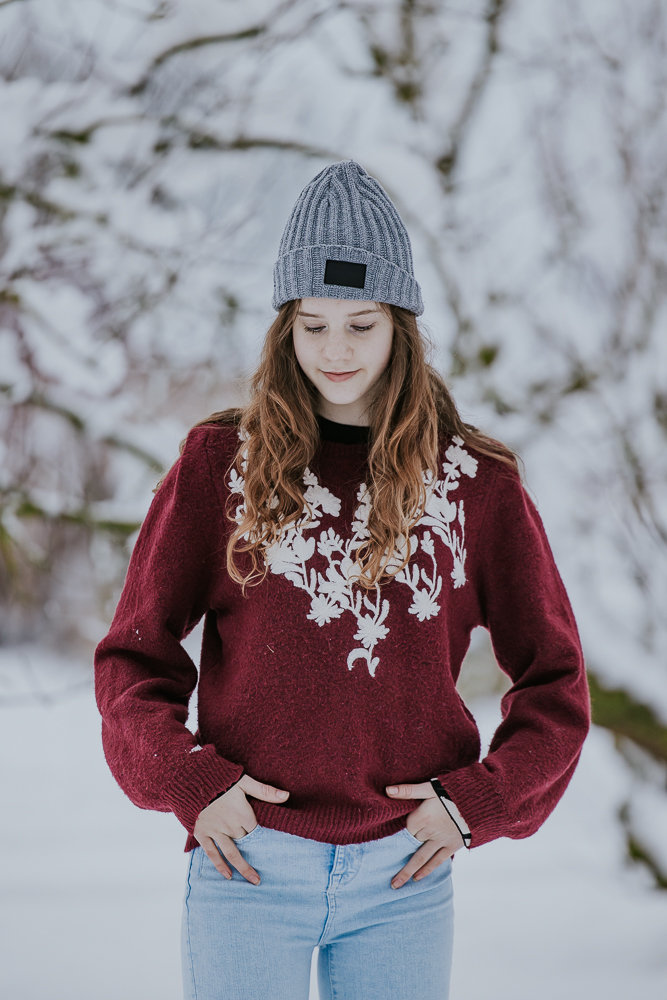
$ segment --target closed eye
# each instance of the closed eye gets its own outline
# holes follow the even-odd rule
[[[374,327],[374,323],[367,326],[361,326],[353,325],[352,328],[355,332],[366,332],[370,330]]]
[[[326,328],[323,326],[315,327],[311,327],[307,326],[305,328],[308,332],[313,333],[317,333],[321,332]]]

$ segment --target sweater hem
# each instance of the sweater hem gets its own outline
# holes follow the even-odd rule
[[[318,842],[338,846],[355,845],[375,841],[394,834],[405,828],[407,816],[416,808],[414,802],[403,814],[391,817],[372,815],[358,817],[359,809],[354,810],[357,815],[356,822],[343,815],[343,810],[327,807],[325,817],[322,811],[310,812],[292,811],[287,807],[252,799],[252,804],[258,824],[264,827]],[[187,839],[184,851],[189,852],[198,846],[198,842],[191,833]]]

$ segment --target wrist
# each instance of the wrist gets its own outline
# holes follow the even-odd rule
[[[459,832],[465,847],[469,849],[471,845],[472,834],[465,820],[461,815],[455,804],[437,778],[433,778],[430,782],[436,793],[442,805]]]
[[[211,805],[225,794],[239,782],[244,775],[245,771],[243,769],[238,778],[227,788],[223,791],[214,796],[207,804],[206,808]]]

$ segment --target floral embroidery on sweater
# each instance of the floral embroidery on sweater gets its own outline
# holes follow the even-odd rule
[[[353,639],[360,645],[348,652],[347,665],[351,670],[358,659],[364,660],[373,678],[380,661],[373,653],[378,643],[388,635],[390,629],[384,624],[391,606],[377,585],[373,594],[355,584],[361,572],[355,554],[369,536],[370,495],[364,483],[359,488],[350,537],[344,537],[331,527],[320,532],[319,538],[309,533],[320,527],[323,515],[340,516],[341,500],[320,483],[315,475],[307,468],[303,476],[305,504],[302,517],[284,530],[279,539],[264,550],[269,571],[283,576],[310,597],[310,610],[307,617],[321,627],[349,612],[355,618],[357,629]],[[450,575],[455,590],[466,584],[465,565],[466,559],[464,502],[451,500],[448,495],[458,488],[461,474],[475,479],[478,462],[463,447],[463,441],[456,436],[445,454],[447,460],[442,466],[444,478],[435,480],[430,472],[423,475],[428,494],[425,508],[408,539],[402,539],[386,567],[398,582],[412,590],[412,602],[408,610],[421,622],[436,616],[441,611],[437,600],[442,588],[442,576],[437,562],[433,534],[439,537],[451,554],[453,565]],[[399,570],[409,544],[411,558],[420,549],[432,561],[429,570],[409,562]],[[231,492],[243,496],[244,479],[233,469],[228,485]],[[328,562],[324,575],[308,565],[316,551]],[[241,518],[244,508],[242,503],[236,511],[237,521]],[[427,528],[420,537],[414,531],[421,526]]]

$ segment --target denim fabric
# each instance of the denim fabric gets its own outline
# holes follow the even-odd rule
[[[318,974],[320,1000],[448,1000],[453,934],[451,858],[421,881],[409,881],[399,890],[392,889],[389,882],[421,844],[405,829],[389,837],[356,845],[334,846],[259,826],[236,842],[248,862],[260,873],[261,885],[253,886],[234,870],[231,882],[218,873],[200,846],[192,852],[187,880],[183,918],[183,962],[184,988],[186,1000],[308,1000],[311,958],[314,947],[319,945]]]

